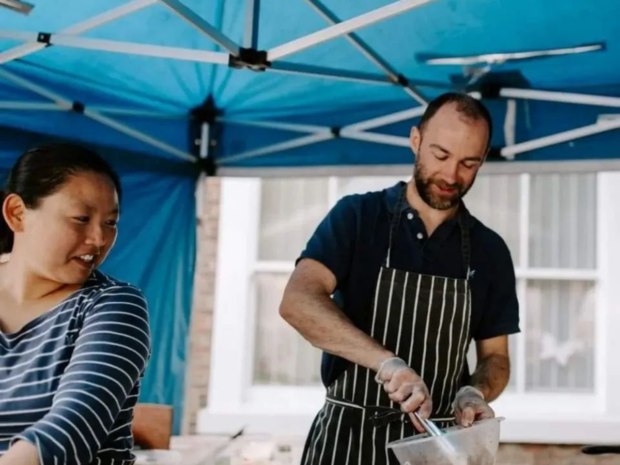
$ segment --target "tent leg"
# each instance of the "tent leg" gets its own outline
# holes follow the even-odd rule
[[[199,222],[203,221],[204,205],[204,201],[206,185],[205,186],[207,175],[203,170],[198,177],[196,188],[196,216]],[[210,155],[210,124],[207,122],[202,122],[201,128],[199,150],[199,157],[204,160]]]

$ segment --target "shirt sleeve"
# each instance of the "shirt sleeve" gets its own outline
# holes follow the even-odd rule
[[[489,339],[495,337],[519,333],[519,307],[516,286],[515,270],[509,249],[503,240],[498,237],[501,242],[498,252],[495,257],[494,271],[485,304],[485,308],[477,334],[473,335],[475,340]]]
[[[144,373],[150,354],[150,335],[146,302],[141,292],[131,286],[119,286],[102,291],[84,312],[82,326],[69,364],[61,379],[50,410],[45,416],[14,439],[26,440],[37,447],[41,465],[73,465],[94,463],[96,455],[107,437],[120,411]]]
[[[337,283],[341,283],[348,275],[354,251],[357,228],[356,200],[358,196],[348,196],[341,198],[319,225],[309,240],[297,263],[303,259],[308,258],[318,261],[328,268],[336,276]]]

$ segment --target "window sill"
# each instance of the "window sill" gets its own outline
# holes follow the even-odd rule
[[[499,401],[492,404],[498,416],[506,417],[501,429],[501,441],[508,443],[569,444],[612,444],[620,442],[620,416],[613,416],[605,413],[596,397],[588,395],[544,395],[527,397],[506,393]],[[237,404],[230,402],[224,407],[209,407],[201,411],[198,418],[198,431],[204,434],[234,434],[243,428],[246,434],[265,434],[294,437],[305,437],[318,411],[323,404],[324,390],[320,388],[283,388],[255,387],[247,391],[246,402]]]
[[[612,417],[601,415],[585,418],[581,415],[565,415],[552,418],[544,418],[511,416],[502,423],[501,432],[501,441],[505,443],[560,444],[620,444],[618,433],[620,429],[620,417]],[[309,413],[277,411],[267,412],[234,410],[214,412],[206,409],[199,413],[198,432],[202,434],[235,434],[243,428],[246,434],[267,434],[279,436],[305,437],[318,410]]]

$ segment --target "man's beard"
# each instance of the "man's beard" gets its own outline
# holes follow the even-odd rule
[[[468,186],[464,186],[458,183],[450,184],[444,182],[440,180],[429,178],[426,173],[424,168],[419,162],[419,157],[415,164],[414,179],[416,188],[419,195],[424,202],[436,210],[447,210],[459,204],[461,200],[467,193],[473,183]],[[440,188],[449,189],[454,189],[454,194],[447,196],[441,196],[434,193],[431,188],[433,184]]]

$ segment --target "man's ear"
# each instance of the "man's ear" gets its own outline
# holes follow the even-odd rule
[[[26,207],[21,197],[16,194],[9,194],[5,199],[2,206],[2,214],[10,229],[14,232],[22,232],[24,229],[24,216]]]
[[[416,128],[415,126],[411,128],[410,135],[410,146],[412,150],[416,156],[418,155],[421,142],[421,135],[420,131],[417,126]]]

